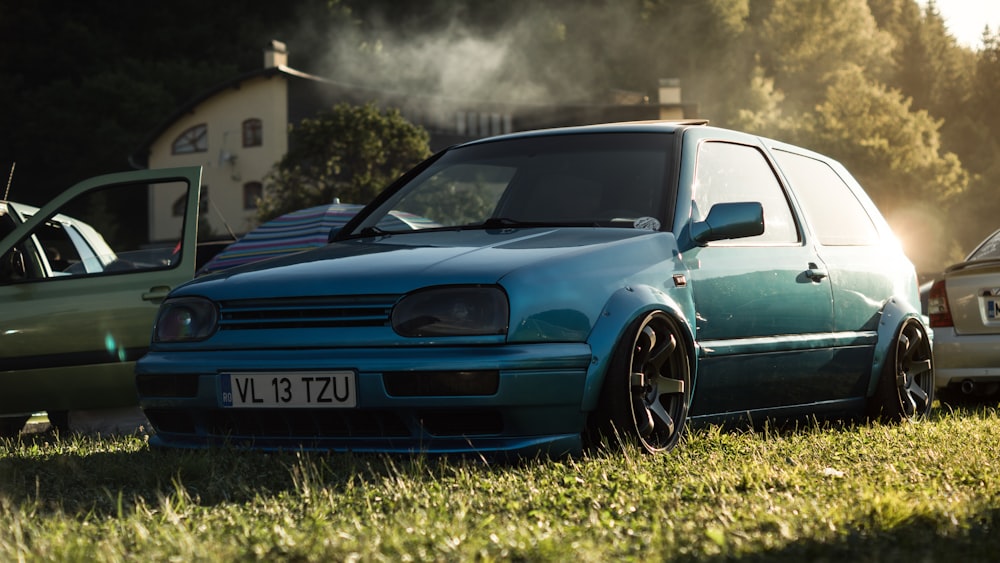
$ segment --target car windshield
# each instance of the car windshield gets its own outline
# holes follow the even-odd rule
[[[353,229],[352,235],[382,234],[423,229],[480,228],[562,225],[657,229],[664,221],[664,204],[674,199],[666,192],[667,166],[674,136],[664,133],[590,133],[570,135],[554,135],[501,139],[452,149],[407,183],[394,191]],[[423,219],[403,223],[390,219],[400,212]]]

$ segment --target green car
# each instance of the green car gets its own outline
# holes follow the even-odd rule
[[[147,351],[156,310],[171,289],[193,278],[196,264],[196,234],[200,189],[201,171],[199,167],[119,173],[92,178],[73,186],[40,209],[10,201],[0,201],[0,388],[0,436],[16,436],[32,413],[46,411],[55,425],[65,425],[69,411],[124,408],[137,405],[134,377],[134,362]],[[174,215],[162,225],[149,225],[146,204],[155,197],[175,202]],[[108,201],[125,201],[137,212],[129,218],[111,216],[106,210]],[[16,182],[11,191],[18,194]]]
[[[151,445],[192,448],[230,445],[255,448],[393,452],[564,453],[623,436],[651,454],[674,448],[688,421],[828,416],[866,416],[897,420],[924,416],[932,407],[934,382],[931,340],[920,313],[915,270],[873,203],[843,166],[829,158],[782,142],[693,122],[648,122],[524,132],[450,147],[413,169],[381,193],[322,247],[201,277],[173,290],[160,308],[149,353],[135,364],[140,405],[155,430]],[[389,221],[400,211],[428,219],[413,225]]]

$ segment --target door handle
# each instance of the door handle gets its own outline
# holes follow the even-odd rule
[[[142,294],[141,297],[143,300],[152,302],[158,304],[166,298],[171,288],[168,286],[156,286],[149,289],[149,291]]]
[[[811,280],[815,282],[820,282],[829,275],[825,268],[820,268],[817,264],[813,263],[808,264],[809,269],[805,271],[804,275]]]

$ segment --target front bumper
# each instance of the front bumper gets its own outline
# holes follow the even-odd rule
[[[459,453],[463,452],[566,453],[580,450],[587,414],[581,409],[592,363],[588,345],[560,343],[471,347],[444,347],[250,351],[169,352],[153,351],[138,362],[136,372],[140,404],[156,432],[150,443],[155,446],[198,448],[226,445],[266,450],[302,449],[331,451]],[[348,369],[356,374],[357,404],[355,408],[238,408],[223,406],[222,374],[256,372],[304,372]],[[449,374],[460,373],[465,380],[481,378],[493,384],[448,386]]]

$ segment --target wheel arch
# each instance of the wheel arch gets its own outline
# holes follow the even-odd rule
[[[878,385],[879,379],[894,348],[895,338],[904,323],[911,319],[915,319],[920,324],[932,345],[933,339],[933,333],[920,311],[916,310],[908,301],[896,297],[888,299],[879,313],[877,332],[877,341],[875,346],[866,397],[870,398],[874,396]],[[931,348],[933,355],[933,346]]]
[[[644,285],[623,287],[614,293],[604,306],[588,338],[592,356],[586,379],[581,408],[585,411],[592,411],[597,407],[603,383],[618,344],[628,329],[635,320],[654,311],[661,311],[676,320],[683,334],[685,350],[687,351],[691,368],[692,396],[696,381],[697,363],[696,341],[689,316],[679,302],[670,295],[653,287]]]

